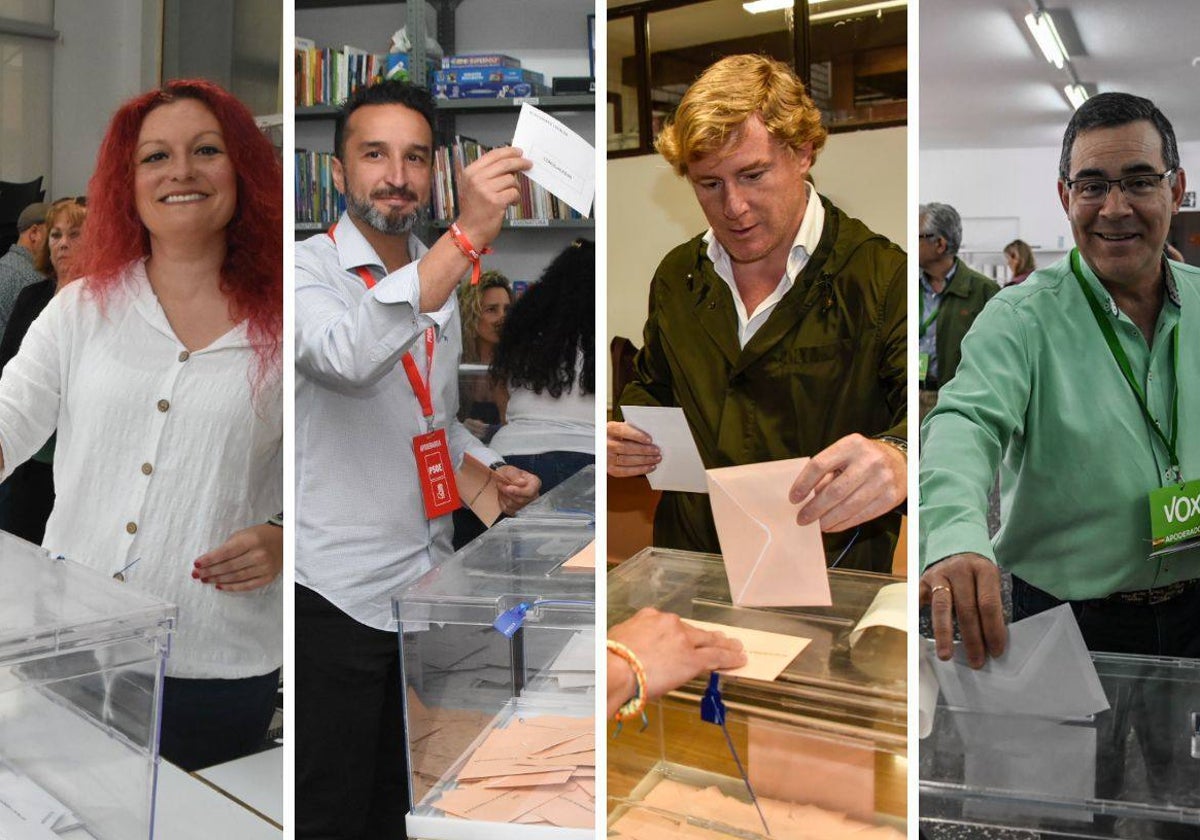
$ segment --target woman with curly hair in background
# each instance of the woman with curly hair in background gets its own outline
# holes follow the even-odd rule
[[[282,321],[282,173],[274,150],[244,106],[221,88],[205,81],[174,81],[121,105],[108,128],[89,187],[89,215],[75,269],[83,276],[53,297],[0,377],[0,468],[5,476],[34,452],[57,427],[54,473],[57,496],[42,542],[46,548],[179,606],[163,692],[161,753],[186,770],[226,761],[261,746],[273,713],[281,658],[282,529],[267,523],[282,507],[281,325]]]
[[[490,370],[493,379],[508,390],[505,423],[489,444],[509,463],[540,477],[544,493],[595,459],[594,389],[595,381],[595,250],[593,242],[580,239],[559,254],[542,275],[510,310]]]

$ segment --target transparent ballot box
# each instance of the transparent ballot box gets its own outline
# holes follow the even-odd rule
[[[594,839],[595,799],[595,731],[594,704],[590,698],[542,697],[509,699],[404,820],[409,837],[431,840],[588,840]]]
[[[1095,653],[1090,654],[1111,708],[1092,717],[1074,720],[978,712],[948,707],[940,697],[929,736],[920,742],[920,814],[922,831],[929,839],[1006,837],[1037,838],[1200,838],[1200,660]]]
[[[41,839],[139,840],[152,837],[163,669],[176,616],[175,608],[92,570],[66,560],[50,558],[42,548],[0,532],[0,713],[0,838]]]
[[[393,612],[399,628],[412,804],[418,804],[511,699],[521,697],[554,703],[593,703],[595,694],[595,579],[593,570],[562,569],[563,564],[594,539],[593,528],[578,520],[505,520],[497,524],[393,599]]]
[[[561,518],[594,521],[595,517],[595,498],[596,476],[594,464],[586,466],[517,513],[517,518],[557,519]]]
[[[608,623],[611,627],[648,605],[686,618],[811,640],[773,682],[725,675],[719,685],[727,711],[729,736],[751,779],[762,779],[761,797],[822,810],[821,820],[812,812],[813,825],[840,814],[878,828],[882,838],[906,818],[907,723],[905,633],[893,630],[864,632],[852,647],[849,636],[883,587],[901,580],[890,576],[830,570],[831,607],[753,608],[733,606],[720,556],[649,548],[608,572]],[[699,713],[708,682],[701,678],[681,687],[649,712],[650,726],[644,733],[631,721],[608,746],[610,830],[618,811],[663,810],[663,805],[645,804],[646,793],[664,779],[699,788],[702,797],[716,797],[711,788],[746,791],[722,728],[702,721]],[[777,785],[775,779],[805,780],[803,786]],[[678,808],[704,808],[684,797]],[[678,791],[660,794],[673,803]],[[736,829],[753,833],[753,826]]]

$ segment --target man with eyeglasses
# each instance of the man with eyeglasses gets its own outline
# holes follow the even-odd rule
[[[968,660],[974,668],[1004,651],[1007,642],[999,569],[1011,570],[1013,620],[1070,602],[1089,649],[1168,656],[1200,657],[1200,454],[1200,270],[1163,258],[1169,226],[1183,199],[1186,182],[1172,126],[1151,101],[1125,93],[1105,93],[1087,101],[1073,116],[1064,135],[1058,183],[1059,198],[1070,220],[1076,247],[1068,257],[1000,294],[984,309],[963,343],[961,366],[922,428],[921,490],[922,604],[931,604],[937,656],[949,659],[956,616]],[[985,524],[986,496],[999,468],[1003,521],[993,544]]]
[[[947,204],[932,202],[920,206],[918,261],[921,269],[918,314],[920,418],[924,418],[936,402],[938,388],[953,379],[961,356],[961,341],[985,305],[1000,289],[996,282],[966,265],[957,255],[963,234],[961,219],[955,208]]]

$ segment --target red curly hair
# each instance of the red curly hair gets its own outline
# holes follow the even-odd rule
[[[88,187],[89,218],[81,244],[80,264],[91,289],[102,303],[130,262],[150,255],[150,238],[137,213],[134,191],[134,154],[141,127],[148,113],[160,106],[186,99],[198,100],[216,116],[237,178],[237,205],[227,230],[227,252],[221,271],[221,289],[230,302],[231,316],[238,321],[244,320],[259,363],[254,378],[255,389],[281,368],[283,300],[282,261],[282,171],[273,146],[258,128],[248,108],[220,86],[204,80],[174,80],[124,103],[113,116],[98,154],[96,168]]]

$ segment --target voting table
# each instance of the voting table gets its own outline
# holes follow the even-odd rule
[[[711,694],[708,676],[695,680],[647,707],[648,728],[631,719],[619,731],[610,723],[608,762],[608,824],[610,832],[633,838],[664,836],[693,827],[717,836],[765,837],[764,819],[772,837],[903,837],[906,816],[907,722],[906,634],[896,629],[877,627],[853,633],[884,586],[903,582],[891,576],[830,570],[831,607],[735,607],[720,556],[649,548],[608,573],[608,623],[610,627],[648,606],[698,621],[807,640],[798,654],[781,662],[781,672],[773,680],[726,674],[718,681],[726,727],[703,721],[700,714]],[[759,802],[757,810],[749,799],[743,769]]]
[[[995,837],[1041,840],[1064,838],[1200,838],[1200,660],[1093,653],[1091,657],[1110,708],[1092,716],[1070,719],[975,711],[945,705],[944,695],[938,701],[929,736],[920,742],[920,816],[922,833],[930,840],[978,840]]]
[[[426,840],[468,840],[472,838],[590,838],[593,832],[577,825],[594,821],[595,568],[573,569],[564,565],[595,539],[591,518],[523,517],[503,520],[392,599],[401,652],[411,803],[406,823],[410,837]]]

